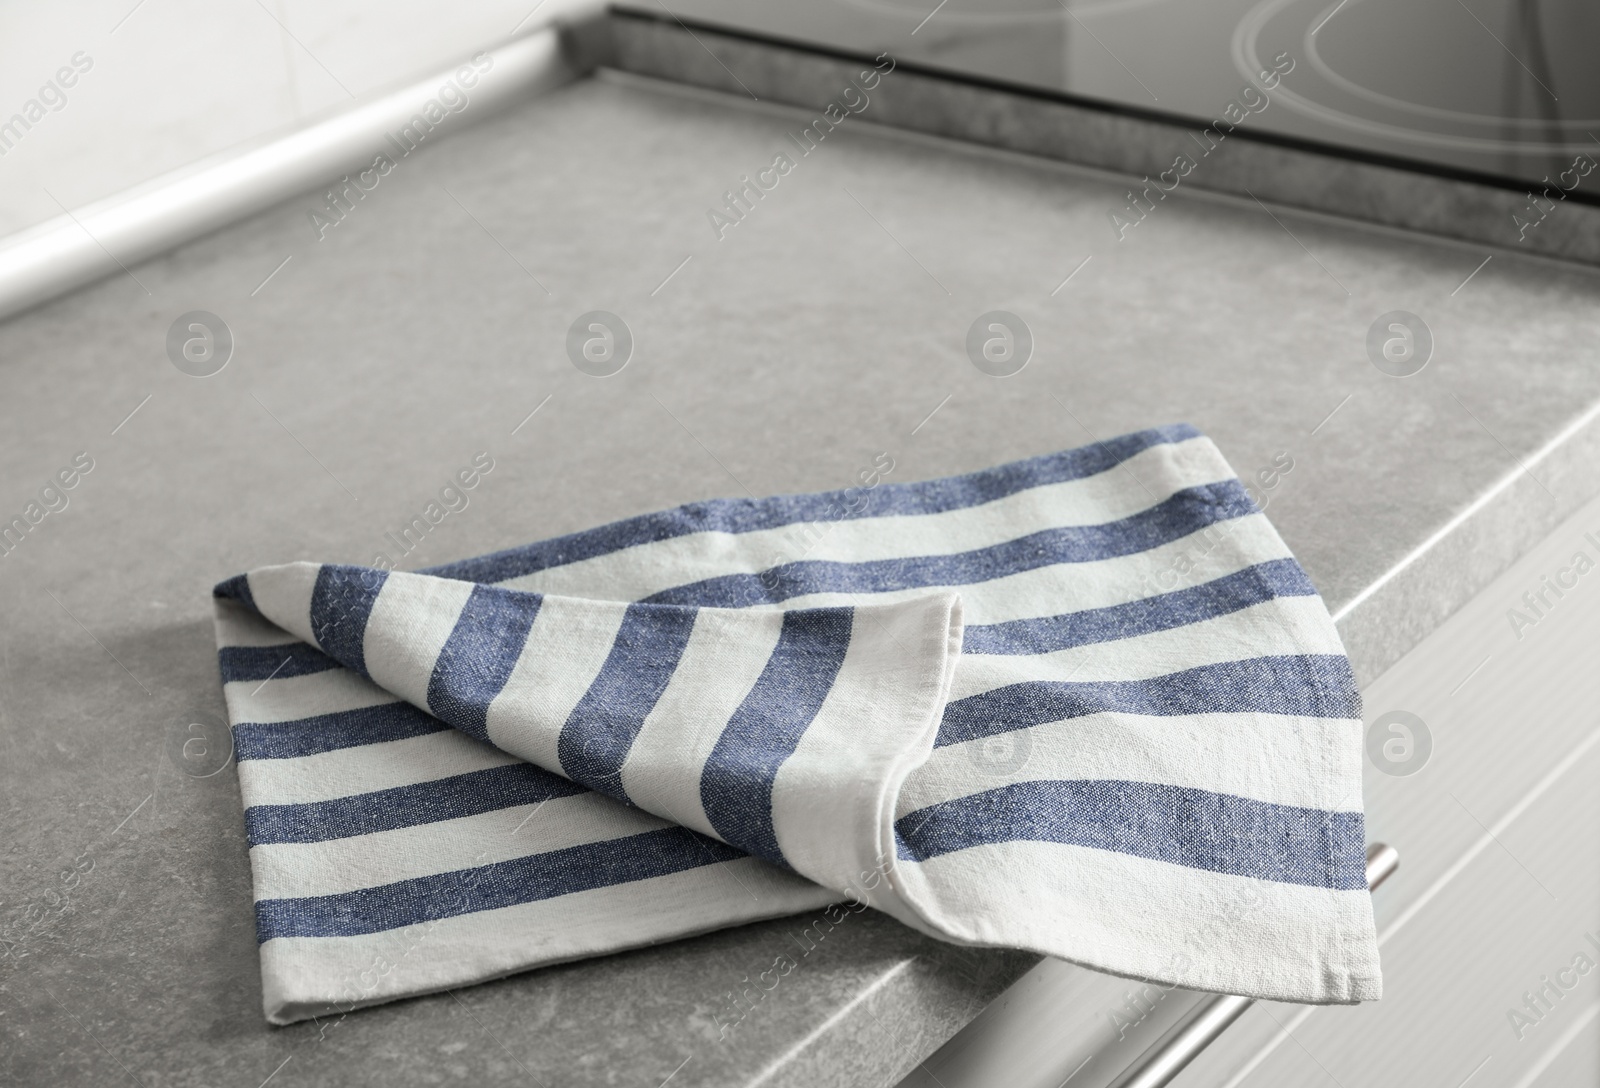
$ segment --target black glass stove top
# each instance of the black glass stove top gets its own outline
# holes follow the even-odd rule
[[[1339,150],[1398,158],[1436,169],[1462,171],[1595,200],[1600,174],[1591,174],[1600,154],[1600,5],[1576,0],[1406,0],[1042,0],[815,0],[784,4],[746,0],[669,0],[672,13],[685,19],[856,53],[887,52],[905,62],[1117,106],[1174,115],[1201,125],[1223,117],[1242,129],[1307,140]]]

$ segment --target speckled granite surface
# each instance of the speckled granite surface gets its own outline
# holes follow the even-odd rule
[[[1592,270],[1177,192],[1120,243],[1106,233],[1106,207],[1121,203],[1125,180],[847,122],[719,238],[706,214],[728,190],[772,162],[804,115],[610,75],[512,111],[405,160],[318,242],[308,196],[0,326],[0,510],[17,513],[80,450],[95,467],[0,565],[0,937],[0,1083],[174,1085],[542,1084],[675,1086],[892,1084],[1029,965],[1025,957],[942,947],[879,917],[857,916],[722,1038],[711,1017],[808,919],[782,920],[281,1030],[262,1022],[242,820],[231,766],[206,779],[186,775],[168,747],[195,716],[222,712],[209,621],[211,583],[257,564],[304,558],[363,563],[479,450],[497,467],[403,564],[425,566],[700,497],[840,487],[885,451],[899,480],[959,472],[1180,418],[1208,432],[1243,475],[1292,457],[1268,510],[1336,611],[1361,600],[1343,623],[1361,674],[1370,678],[1596,487],[1589,427],[1535,462],[1533,455],[1600,402],[1600,287]],[[564,354],[568,324],[593,308],[623,315],[638,344],[626,370],[603,380],[578,372]],[[1026,319],[1038,344],[1029,366],[1008,379],[980,373],[962,348],[969,324],[994,308]],[[1368,326],[1393,309],[1422,315],[1438,344],[1428,368],[1404,380],[1383,375],[1366,357]],[[228,367],[205,379],[184,375],[166,357],[168,326],[191,309],[221,315],[237,341]],[[1363,600],[1391,568],[1455,518],[1458,531]],[[1085,972],[1084,1009],[1112,1000],[1124,984]]]

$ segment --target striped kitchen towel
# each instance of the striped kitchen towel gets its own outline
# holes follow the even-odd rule
[[[219,654],[248,829],[266,1016],[278,1024],[848,900],[953,943],[1023,948],[1153,982],[1300,1002],[1355,1002],[1380,996],[1378,957],[1364,869],[1359,695],[1334,625],[1315,589],[1211,442],[1187,426],[1170,426],[954,478],[811,495],[698,503],[418,573],[300,562],[255,570],[216,587]]]

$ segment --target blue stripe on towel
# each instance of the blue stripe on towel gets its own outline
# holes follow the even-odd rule
[[[248,580],[248,574],[238,574],[217,584],[213,589],[213,596],[238,600],[251,608],[255,609],[255,604]]]
[[[1021,841],[1057,843],[1106,850],[1232,875],[1341,890],[1365,889],[1363,816],[1358,812],[1334,812],[1275,804],[1175,786],[1125,781],[1027,781],[993,789],[910,812],[895,823],[901,859],[920,861],[976,846]]]
[[[247,836],[251,844],[320,842],[454,819],[586,792],[581,786],[531,764],[517,763],[405,786],[313,803],[252,806],[245,811]]]
[[[952,587],[979,583],[1058,564],[1100,561],[1143,552],[1186,537],[1220,522],[1257,513],[1257,509],[1236,479],[1180,490],[1158,504],[1132,516],[1104,524],[1052,528],[965,553],[850,562],[805,560],[784,564],[759,573],[729,574],[675,587],[646,598],[650,602],[722,607],[743,607],[780,602],[815,593],[879,593],[931,587]]]
[[[982,505],[1032,488],[1093,476],[1110,470],[1147,449],[1197,438],[1200,433],[1185,423],[1119,436],[1087,447],[1054,453],[961,476],[903,484],[882,483],[872,490],[849,490],[756,499],[722,499],[684,505],[675,509],[623,520],[601,527],[476,558],[424,569],[420,573],[466,581],[496,583],[619,551],[629,547],[704,532],[738,534],[812,521],[833,521],[872,517],[932,514]]]
[[[245,722],[234,727],[235,758],[239,760],[296,758],[349,748],[404,739],[449,730],[451,726],[404,702],[391,702],[374,706],[348,710],[291,721],[267,723]]]
[[[434,714],[478,740],[488,742],[486,718],[489,705],[502,690],[519,659],[542,602],[541,595],[502,590],[480,585],[473,589],[435,663],[427,691],[427,704]]]
[[[328,671],[339,667],[339,663],[318,649],[303,642],[266,646],[227,646],[219,649],[219,665],[222,682],[247,681],[260,682]]]
[[[364,656],[364,634],[371,611],[387,577],[387,572],[379,569],[330,564],[320,567],[314,586],[310,607],[311,630],[316,642],[332,657],[370,679]]]
[[[1316,591],[1298,564],[1293,559],[1277,559],[1253,566],[1204,584],[1122,604],[1046,617],[966,627],[961,648],[964,653],[1015,656],[1047,653],[1084,645],[1120,640],[1203,622],[1281,597],[1316,595]]]
[[[830,691],[850,645],[854,610],[849,608],[795,610],[785,613],[778,643],[750,692],[726,725],[702,770],[700,793],[707,819],[720,837],[744,850],[778,864],[786,864],[775,835],[772,808],[772,790],[778,770],[793,753]]]
[[[698,617],[695,609],[634,604],[627,608],[607,657],[594,681],[569,715],[558,738],[558,757],[562,767],[572,779],[630,804],[621,783],[620,770],[644,722],[670,682]]]
[[[1156,716],[1172,716],[1248,712],[1311,717],[1360,718],[1361,701],[1347,658],[1335,655],[1294,655],[1264,657],[1207,665],[1141,680],[1119,681],[1041,681],[1012,684],[947,704],[935,746],[942,746],[1101,712]]]
[[[350,892],[317,897],[260,900],[255,904],[258,942],[290,936],[322,937],[349,936],[378,932],[465,914],[486,911],[654,878],[743,857],[737,850],[685,829],[674,827],[537,854],[476,868],[423,877]]]

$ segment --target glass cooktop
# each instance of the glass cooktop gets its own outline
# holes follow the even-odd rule
[[[1560,187],[1574,198],[1594,200],[1600,184],[1600,98],[1600,5],[1576,0],[1179,0],[821,0],[782,4],[749,0],[670,0],[672,13],[685,19],[856,53],[888,52],[901,61],[1202,123],[1242,111],[1240,127],[1449,171],[1485,175],[1501,184]]]

